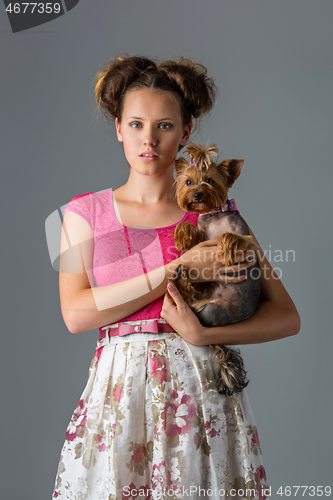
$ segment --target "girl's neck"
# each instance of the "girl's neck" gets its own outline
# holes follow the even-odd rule
[[[117,190],[118,194],[121,198],[145,204],[153,204],[159,202],[168,202],[175,201],[175,191],[172,170],[156,176],[146,176],[138,174],[135,172],[131,171],[127,182]]]

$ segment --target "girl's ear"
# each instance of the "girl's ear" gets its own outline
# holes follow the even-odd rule
[[[186,145],[187,142],[190,136],[191,131],[192,127],[192,124],[189,124],[185,126],[183,130],[183,135],[181,140],[179,144],[182,146]]]
[[[120,125],[117,117],[115,120],[115,122],[117,137],[119,142],[123,142],[123,140],[122,136],[120,132]]]

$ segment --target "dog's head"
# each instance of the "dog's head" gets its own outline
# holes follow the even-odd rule
[[[176,175],[176,191],[177,203],[183,210],[195,213],[206,213],[212,211],[226,203],[228,195],[228,191],[240,174],[244,161],[235,159],[225,160],[219,163],[212,160],[211,156],[217,156],[218,151],[216,145],[206,146],[191,144],[186,148],[186,152],[190,155],[190,162],[182,157],[175,161]]]

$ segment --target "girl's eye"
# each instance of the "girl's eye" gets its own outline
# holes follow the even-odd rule
[[[191,184],[192,186],[192,181],[190,180],[186,180],[186,185],[190,186]]]
[[[167,123],[164,123],[160,125],[162,128],[166,129],[170,129],[171,127],[171,125]]]
[[[131,122],[131,126],[134,128],[139,128],[140,126],[141,125],[137,122],[133,122],[132,124]]]
[[[207,178],[205,181],[206,183],[211,184],[214,182],[212,178]]]

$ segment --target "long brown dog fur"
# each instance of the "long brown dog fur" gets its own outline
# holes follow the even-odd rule
[[[195,213],[204,214],[214,212],[216,208],[224,205],[227,200],[229,189],[239,176],[244,160],[225,160],[219,163],[213,161],[211,157],[217,156],[218,152],[216,145],[205,146],[190,144],[185,151],[190,155],[190,162],[182,157],[175,161],[176,171],[176,191],[177,203],[183,210]],[[242,391],[248,384],[246,373],[239,350],[228,348],[222,345],[215,345],[214,355],[218,358],[220,377],[218,381],[218,388],[220,393],[230,395]],[[240,215],[235,216],[232,210],[229,214],[225,213],[230,219],[222,219],[229,224],[232,217],[231,227],[235,228],[235,232],[228,231],[220,234],[219,247],[219,258],[225,266],[230,266],[236,263],[237,253],[252,250],[254,255],[258,246],[253,237],[249,235],[247,225]],[[180,266],[172,279],[185,301],[200,318],[206,306],[212,304],[219,305],[218,299],[212,297],[212,288],[206,283],[195,283],[189,276],[190,271],[185,266]],[[186,222],[178,224],[174,233],[175,246],[179,250],[187,250],[206,239],[210,239],[211,228],[217,216],[213,215],[201,215],[198,220],[198,227]],[[251,311],[246,313],[247,317],[253,314],[257,305],[254,301]],[[259,298],[258,283],[255,288],[255,292]],[[238,321],[236,316],[229,323]],[[239,283],[232,286],[240,286]]]

